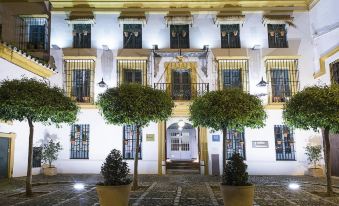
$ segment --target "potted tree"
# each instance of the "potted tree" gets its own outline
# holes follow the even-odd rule
[[[70,98],[65,96],[63,90],[57,87],[50,87],[46,82],[33,79],[23,78],[24,79],[5,80],[0,83],[0,119],[7,121],[27,121],[29,128],[28,158],[27,167],[26,190],[26,196],[32,196],[32,171],[33,149],[33,143],[34,123],[39,122],[47,124],[73,123],[76,119],[79,109],[75,102],[73,102]]]
[[[128,205],[129,195],[131,188],[131,184],[132,180],[128,177],[129,169],[127,163],[123,161],[122,155],[119,150],[113,149],[107,157],[101,168],[101,175],[103,176],[104,182],[97,184],[96,189],[99,197],[99,201],[101,206],[109,206],[113,205],[126,206]]]
[[[254,185],[250,184],[248,181],[247,165],[244,163],[244,159],[238,154],[235,152],[225,166],[222,178],[222,182],[220,185],[221,192],[223,197],[224,203],[225,206],[252,206],[254,197]]]
[[[310,176],[317,177],[321,177],[324,175],[323,170],[321,167],[318,167],[318,162],[319,164],[320,159],[322,159],[321,151],[322,147],[320,145],[312,146],[310,146],[310,145],[306,147],[306,151],[305,153],[308,157],[309,162],[313,165],[308,169],[308,173]]]
[[[60,144],[60,142],[54,142],[53,139],[51,139],[44,144],[42,146],[42,160],[46,163],[48,163],[43,166],[43,174],[47,176],[55,176],[57,173],[57,168],[53,165],[52,164],[53,161],[57,160],[59,151],[63,149],[62,148]]]
[[[136,145],[134,153],[134,167],[133,184],[132,189],[134,190],[138,188],[138,159],[140,146],[141,128],[152,122],[164,121],[171,115],[174,104],[170,96],[162,91],[154,89],[148,86],[144,86],[140,84],[132,83],[127,84],[122,84],[118,87],[108,89],[103,93],[99,95],[99,98],[97,103],[104,118],[108,123],[120,125],[128,124],[131,125],[136,125]]]
[[[259,98],[253,95],[251,95],[238,88],[225,88],[224,90],[218,91],[213,91],[195,99],[190,107],[191,120],[195,126],[211,127],[214,130],[221,130],[223,133],[223,139],[222,143],[223,147],[223,167],[227,172],[230,166],[236,169],[243,168],[241,169],[246,170],[246,166],[239,164],[240,160],[235,159],[232,162],[232,157],[226,157],[225,153],[227,140],[227,130],[231,129],[237,131],[242,131],[245,127],[254,128],[259,128],[263,126],[266,118],[266,114]],[[224,195],[224,204],[234,206],[239,205],[243,206],[252,205],[248,203],[253,201],[253,196],[251,192],[243,192],[241,187],[233,187],[233,189],[226,190],[222,193]],[[233,202],[241,201],[239,204],[233,204],[228,201],[228,198],[234,194],[232,191],[237,191],[243,195],[239,200]],[[247,185],[247,179],[243,177],[245,181],[233,183],[231,184],[239,184],[241,186],[246,183]],[[231,162],[229,163],[227,168],[225,168],[226,160],[231,158]],[[245,176],[243,173],[239,172],[239,175]],[[241,196],[236,196],[233,198],[240,197]],[[238,156],[233,158],[239,158]],[[239,165],[237,167],[233,165]]]
[[[339,120],[338,116],[339,106],[339,84],[334,84],[330,86],[317,86],[307,87],[293,96],[287,102],[283,113],[283,117],[287,124],[293,127],[307,130],[310,129],[316,130],[320,129],[322,130],[324,158],[327,186],[327,195],[332,197],[333,193],[331,174],[331,149],[329,136],[330,132],[337,133],[339,132]]]

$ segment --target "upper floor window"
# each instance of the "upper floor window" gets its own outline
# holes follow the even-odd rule
[[[136,125],[125,125],[123,128],[123,158],[126,159],[134,159],[135,155],[136,147],[136,140],[137,136]],[[142,142],[142,132],[140,128],[140,134],[139,149],[138,158],[141,159],[142,157],[142,152],[141,148]]]
[[[73,159],[88,159],[89,157],[89,125],[87,124],[74,124],[76,125],[72,125],[71,132],[71,151],[70,158]]]
[[[238,132],[234,130],[228,130],[227,133],[226,140],[225,145],[226,143],[226,158],[229,159],[231,158],[234,153],[238,153],[239,155],[245,159],[246,159],[245,150],[245,137],[244,132]]]
[[[91,24],[74,24],[73,27],[73,48],[91,48]]]
[[[49,45],[48,36],[48,19],[46,18],[30,17],[20,17],[20,15],[17,19],[17,31],[18,47],[21,49],[31,51],[41,51],[47,50]]]
[[[231,24],[229,25],[220,25],[221,37],[221,48],[240,48],[240,35],[239,24]]]
[[[284,24],[269,24],[267,25],[268,29],[268,34],[269,48],[288,48],[287,36],[287,32],[286,25]]]
[[[190,47],[189,40],[189,25],[170,25],[170,46],[172,49],[181,48],[188,48]]]
[[[124,24],[123,27],[123,48],[142,48],[142,25],[140,24]]]
[[[334,84],[339,84],[339,60],[335,61],[333,64],[332,62],[330,66],[331,74],[331,83]]]
[[[218,61],[220,85],[220,89],[231,87],[235,87],[243,89],[244,91],[248,91],[248,60],[244,59],[245,60],[228,60],[220,59]]]
[[[268,78],[270,87],[269,103],[281,103],[285,102],[293,95],[298,91],[299,82],[298,77],[298,60],[290,59],[292,60],[278,60],[270,59],[266,61],[267,76]]]
[[[284,125],[275,125],[274,128],[275,143],[276,149],[276,160],[295,160],[294,138],[294,135],[293,130],[288,127]]]
[[[118,73],[118,79],[119,83],[135,83],[146,84],[147,80],[147,60],[119,60],[117,61]]]
[[[95,65],[94,60],[73,60],[69,59],[65,61],[65,83],[66,91],[67,95],[78,102],[83,103],[93,103],[94,93],[94,71]]]

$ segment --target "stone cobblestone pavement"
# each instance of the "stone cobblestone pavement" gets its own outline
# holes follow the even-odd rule
[[[78,206],[99,206],[98,199],[94,185],[102,179],[97,175],[60,175],[51,178],[38,175],[33,177],[33,191],[38,192],[43,192],[39,196],[31,198],[16,194],[24,192],[24,178],[15,178],[10,181],[0,181],[0,206],[14,205],[43,206]],[[168,175],[164,176],[148,175],[140,175],[140,189],[131,193],[130,198],[130,205],[134,206],[141,205],[145,206],[162,205],[187,205],[208,206],[223,205],[223,201],[221,195],[219,187],[220,177],[193,175]],[[321,197],[312,193],[316,191],[320,192],[325,191],[324,178],[313,178],[305,176],[251,176],[250,181],[256,185],[255,190],[255,206],[339,206],[339,196],[328,198]],[[85,189],[81,190],[76,190],[72,187],[77,182],[81,182],[85,184]],[[288,184],[292,182],[300,184],[300,189],[296,190],[292,190],[288,188]],[[334,180],[335,187],[334,191],[339,193],[339,180]]]

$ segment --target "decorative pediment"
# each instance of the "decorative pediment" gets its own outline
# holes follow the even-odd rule
[[[192,27],[193,21],[193,17],[190,12],[171,12],[166,16],[164,17],[166,22],[166,25],[191,25]]]
[[[294,17],[292,17],[289,15],[267,15],[263,16],[263,18],[262,22],[264,25],[271,24],[282,24],[293,25],[293,21]]]
[[[66,20],[68,24],[95,24],[95,18],[93,12],[89,11],[72,11],[70,14],[68,19],[64,19]]]
[[[214,23],[218,25],[223,24],[238,24],[243,25],[245,21],[245,15],[228,15],[220,14],[216,16],[214,20]]]
[[[145,25],[147,22],[147,20],[144,12],[121,12],[120,16],[118,17],[118,21],[120,25],[127,24],[140,24]]]

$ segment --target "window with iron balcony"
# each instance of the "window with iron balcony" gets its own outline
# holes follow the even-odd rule
[[[182,48],[182,49],[186,48],[190,48],[189,35],[189,25],[170,25],[170,47],[171,49]]]
[[[124,24],[123,27],[123,48],[142,48],[142,25],[140,24]]]
[[[117,68],[118,84],[120,84],[125,83],[123,84],[132,83],[137,83],[145,85],[147,85],[148,78],[147,77],[147,61],[146,59],[134,60],[124,59],[120,59],[118,60],[117,61]]]
[[[267,59],[265,63],[266,67],[267,77],[269,85],[269,93],[268,97],[269,99],[268,104],[282,104],[289,100],[290,97],[297,93],[299,89],[298,59]]]
[[[269,24],[267,25],[268,31],[268,38],[269,48],[288,48],[287,36],[287,32],[286,25],[284,24]]]
[[[336,61],[330,64],[330,70],[331,80],[331,84],[339,84],[339,60],[336,60]]]
[[[65,59],[64,62],[65,70],[64,75],[65,75],[64,79],[64,83],[65,89],[67,96],[71,97],[72,100],[76,101],[81,104],[94,104],[94,81],[95,61],[91,59]]]
[[[49,30],[48,17],[43,17],[44,15],[42,17],[24,16],[18,16],[16,19],[16,33],[17,45],[19,49],[24,50],[30,52],[39,52],[43,54],[34,54],[35,58],[40,58],[46,61],[49,59],[48,51],[49,49]]]
[[[239,48],[241,47],[240,42],[240,33],[239,24],[229,24],[227,25],[220,25],[221,39],[221,48]]]
[[[249,90],[248,85],[248,60],[246,59],[219,59],[218,61],[219,75],[219,89],[223,90],[222,89],[230,87],[234,87],[239,88],[246,92],[250,91]]]

